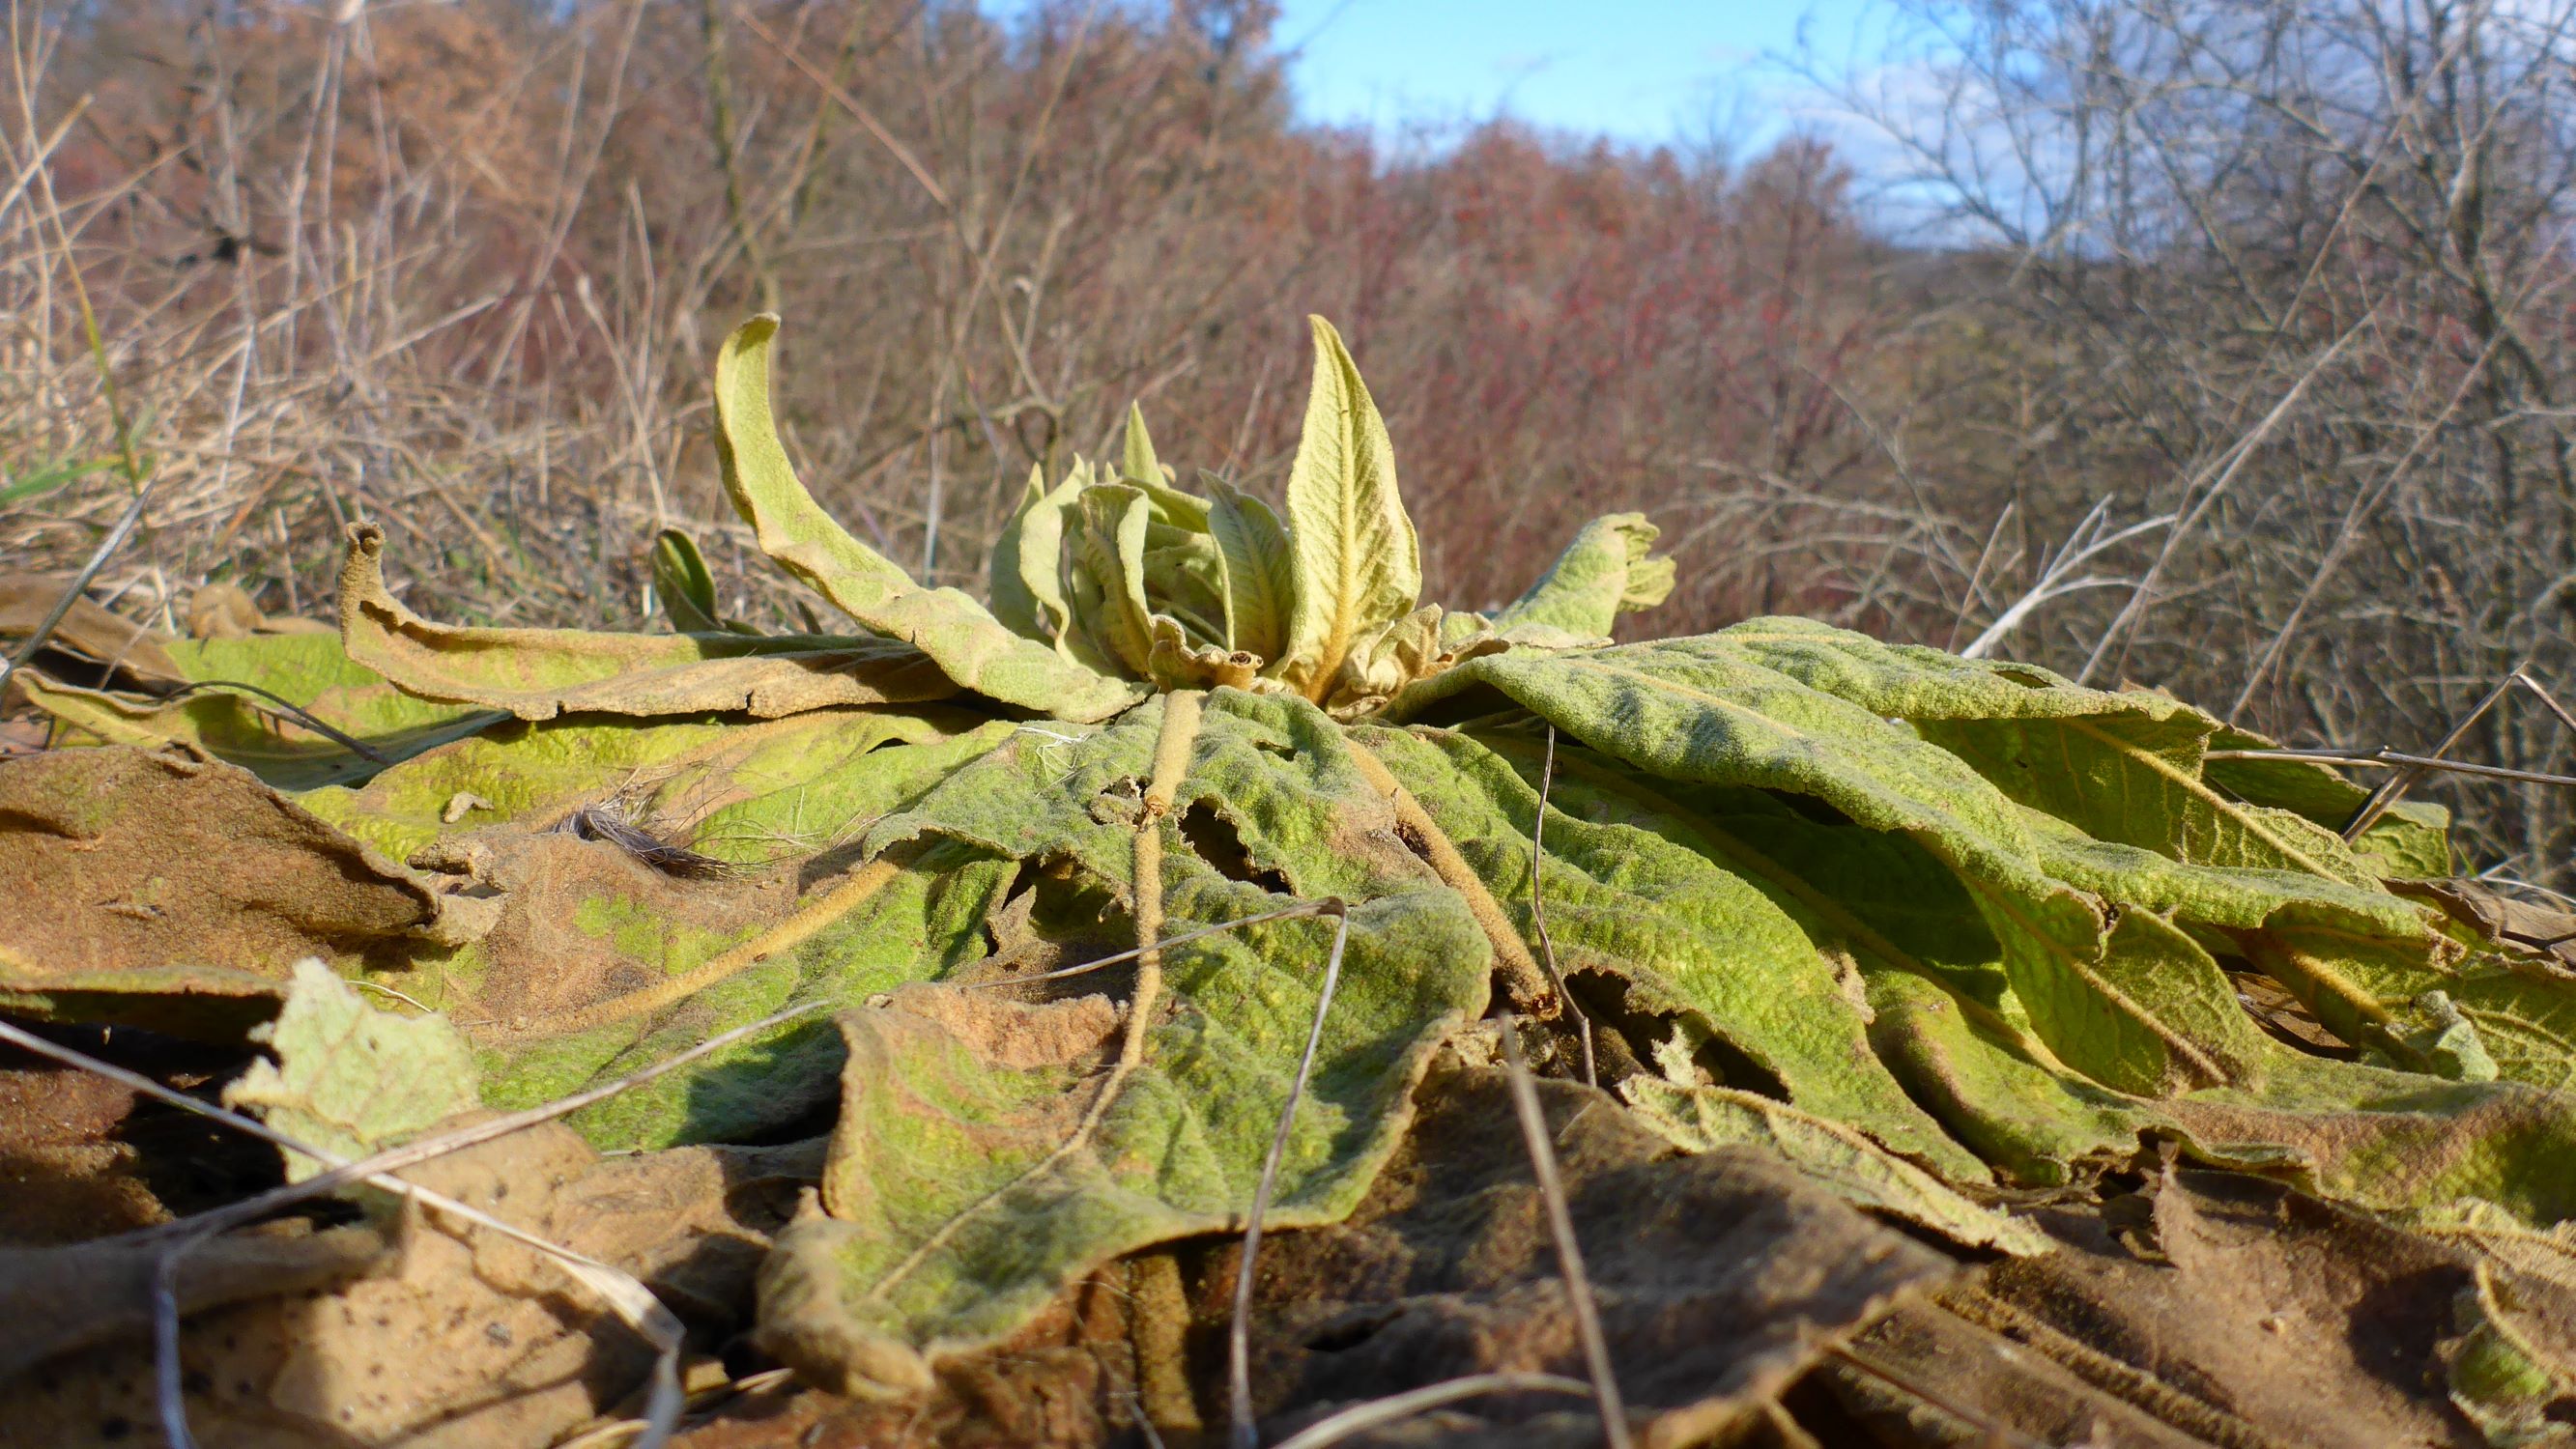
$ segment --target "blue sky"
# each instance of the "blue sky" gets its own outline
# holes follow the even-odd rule
[[[1842,55],[1867,0],[1303,0],[1283,0],[1277,40],[1302,51],[1292,70],[1300,113],[1310,120],[1388,129],[1407,121],[1478,121],[1503,112],[1536,125],[1644,144],[1705,136],[1713,125],[1753,145],[1776,136],[1783,125],[1776,78],[1756,73],[1762,54],[1792,48],[1802,16],[1812,16],[1819,51]]]

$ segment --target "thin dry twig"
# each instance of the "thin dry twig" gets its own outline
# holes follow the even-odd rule
[[[2444,772],[2525,783],[2576,787],[2576,776],[2478,764],[2404,752],[2385,747],[2373,749],[2293,748],[2207,751],[2204,760],[2284,760],[2330,764],[2353,768],[2393,768],[2416,772]]]
[[[2429,770],[2437,769],[2533,783],[2576,785],[2576,779],[2534,772],[2507,770],[2500,767],[2462,765],[2442,758],[2464,738],[2470,729],[2511,691],[2520,687],[2537,696],[2572,732],[2576,732],[2576,720],[2528,672],[2526,667],[2517,667],[2451,728],[2429,756],[2404,755],[2388,750],[2373,752],[2375,759],[2401,766],[2360,807],[2341,833],[2347,841],[2358,837],[2399,801],[2403,794]]]
[[[1133,948],[1071,966],[1036,973],[1011,975],[957,984],[955,989],[968,990],[1022,985],[1075,976],[1140,958],[1149,950],[1161,950],[1254,925],[1323,913],[1340,907],[1339,901],[1322,900],[1274,910],[1162,938],[1154,946]]]
[[[161,703],[170,703],[199,692],[219,692],[248,694],[257,697],[298,724],[379,766],[389,766],[396,762],[363,741],[336,728],[286,697],[264,687],[237,680],[204,680],[188,683],[157,697]]]
[[[1547,728],[1545,755],[1532,832],[1532,916],[1546,969],[1568,1013],[1574,1017],[1579,1036],[1585,1085],[1599,1086],[1593,1028],[1588,1014],[1575,1001],[1559,963],[1545,916],[1540,879],[1545,857],[1544,826],[1552,785],[1557,733],[1552,722]]]
[[[1526,1372],[1495,1372],[1458,1377],[1353,1406],[1332,1414],[1279,1444],[1275,1449],[1323,1449],[1370,1430],[1461,1400],[1494,1393],[1539,1392],[1590,1398],[1592,1387],[1580,1381],[1558,1375]]]
[[[1518,1016],[1506,1013],[1498,1024],[1513,1103],[1545,1205],[1562,1275],[1592,1383],[1592,1391],[1610,1449],[1631,1449],[1631,1436],[1599,1319],[1598,1306],[1588,1279],[1533,1080],[1523,1060],[1517,1036]]]
[[[1846,1344],[1832,1344],[1824,1351],[1856,1372],[1878,1380],[1976,1430],[1986,1443],[2005,1449],[2046,1449],[2046,1443],[1963,1407],[1908,1375],[1881,1363]]]
[[[1276,1185],[1277,1171],[1287,1145],[1298,1106],[1307,1087],[1344,958],[1348,929],[1348,906],[1334,899],[1315,903],[1335,916],[1334,935],[1309,1032],[1268,1152],[1248,1215],[1234,1295],[1229,1336],[1230,1438],[1236,1449],[1256,1449],[1259,1440],[1254,1420],[1249,1377],[1248,1324],[1262,1224]]]

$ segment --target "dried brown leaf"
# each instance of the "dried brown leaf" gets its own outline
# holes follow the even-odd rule
[[[915,703],[952,697],[959,689],[919,649],[879,636],[650,635],[441,625],[420,617],[392,597],[382,578],[382,530],[363,524],[352,527],[342,580],[341,623],[348,655],[418,697],[506,710],[524,720],[540,721],[576,711],[656,717],[737,711],[768,719],[833,705]]]
[[[423,880],[336,830],[238,767],[125,747],[47,753],[0,769],[0,1005],[41,1016],[127,1020],[190,1035],[230,1035],[282,993],[290,964],[308,955],[348,965],[385,943],[422,940],[442,927],[442,900]]]
[[[66,650],[93,663],[113,667],[149,683],[177,685],[187,678],[162,646],[157,632],[125,619],[81,596],[75,600],[49,636],[48,647]],[[0,638],[21,641],[39,625],[73,581],[69,575],[18,575],[0,578]]]

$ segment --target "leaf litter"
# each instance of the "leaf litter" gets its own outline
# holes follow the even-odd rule
[[[2576,987],[2565,920],[2451,877],[2444,820],[2169,699],[1771,618],[1692,638],[1610,642],[1675,583],[1642,516],[1598,519],[1522,598],[1488,616],[1427,604],[1391,440],[1341,338],[1319,319],[1306,429],[1278,508],[1222,479],[1186,493],[1132,410],[1119,457],[1036,474],[995,551],[991,601],[919,585],[835,524],[799,482],[773,416],[774,317],[725,341],[714,387],[725,489],[771,559],[850,618],[846,632],[769,636],[729,619],[689,536],[666,530],[650,561],[673,633],[616,634],[441,625],[400,603],[381,531],[351,528],[337,633],[300,629],[210,592],[178,641],[78,608],[12,692],[50,717],[60,747],[0,767],[0,1010],[140,1066],[145,1086],[0,1144],[0,1169],[46,1183],[0,1207],[0,1302],[82,1301],[0,1339],[21,1430],[76,1444],[182,1421],[210,1443],[606,1443],[666,1432],[686,1329],[694,1443],[1094,1443],[1229,1430],[1237,1442],[2015,1442],[2094,1432],[2137,1443],[2296,1443],[2330,1412],[2357,1437],[2527,1444],[2562,1434],[2576,1400]],[[151,1124],[217,1095],[279,1144],[258,1182],[192,1197]],[[53,610],[40,580],[0,596],[0,630]],[[407,1164],[371,1190],[347,1159]],[[617,1317],[663,1335],[665,1369]],[[564,1270],[621,1305],[565,1294]]]

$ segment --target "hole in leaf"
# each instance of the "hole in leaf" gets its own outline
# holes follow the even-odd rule
[[[1235,824],[1203,800],[1191,803],[1179,818],[1180,831],[1194,852],[1206,863],[1231,880],[1257,885],[1273,894],[1293,894],[1292,885],[1280,871],[1255,866]]]
[[[1360,1346],[1376,1336],[1386,1326],[1402,1315],[1403,1309],[1390,1305],[1380,1305],[1361,1309],[1326,1323],[1304,1340],[1304,1347],[1317,1352],[1338,1353]]]
[[[1663,1015],[1629,1009],[1627,982],[1606,972],[1577,969],[1566,972],[1566,986],[1574,1004],[1592,1022],[1596,1073],[1604,1086],[1650,1071],[1645,1063],[1653,1043],[1669,1035],[1674,1028]],[[1559,1056],[1578,1080],[1582,1069],[1577,1025],[1562,1018],[1554,1026],[1567,1048]]]
[[[1575,1002],[1593,1022],[1598,1073],[1605,1086],[1632,1074],[1648,1072],[1654,1044],[1668,1039],[1680,1026],[1671,1015],[1631,1007],[1633,996],[1626,981],[1610,973],[1578,969],[1567,972],[1566,985]],[[1727,1041],[1712,1036],[1698,1045],[1693,1058],[1719,1084],[1786,1102],[1790,1100],[1789,1088],[1775,1073]],[[1571,1034],[1573,1024],[1566,1022],[1560,1028]],[[1579,1057],[1569,1054],[1568,1060],[1579,1063]]]

